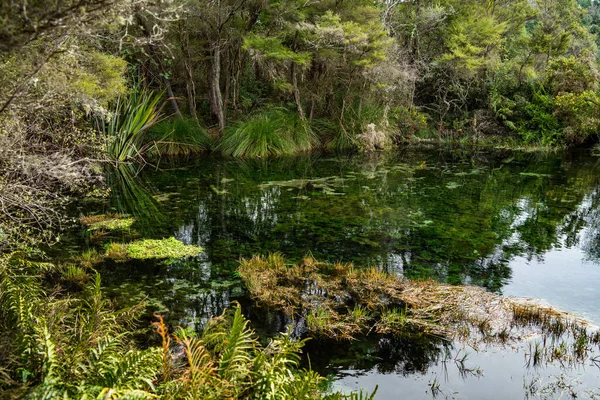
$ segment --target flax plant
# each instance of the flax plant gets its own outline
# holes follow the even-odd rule
[[[157,94],[140,85],[132,90],[129,97],[119,97],[116,101],[113,112],[102,116],[96,121],[99,129],[107,141],[106,152],[112,159],[118,162],[125,162],[137,158],[141,158],[145,149],[144,144],[144,136],[148,130],[159,122],[161,118],[161,109],[160,104],[162,97],[161,93]]]

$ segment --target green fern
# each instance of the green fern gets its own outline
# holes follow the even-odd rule
[[[305,341],[294,340],[288,334],[275,338],[264,348],[260,346],[238,304],[219,317],[210,320],[200,338],[182,330],[171,336],[162,319],[154,324],[163,341],[163,346],[137,350],[132,340],[133,325],[139,316],[140,306],[115,312],[110,302],[102,296],[101,281],[98,274],[90,280],[78,298],[49,296],[44,289],[42,277],[53,268],[48,265],[24,261],[20,255],[0,257],[0,337],[11,337],[8,348],[0,349],[0,361],[4,362],[0,374],[0,397],[35,399],[204,399],[209,400],[232,399],[312,399],[323,398],[319,386],[323,379],[314,371],[298,370],[300,360],[299,353]],[[334,399],[362,400],[364,397],[345,397],[338,394]]]

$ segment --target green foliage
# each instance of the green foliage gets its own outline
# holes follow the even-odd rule
[[[286,155],[310,150],[317,145],[317,138],[309,124],[301,120],[298,115],[283,108],[274,108],[251,116],[248,120],[236,123],[226,130],[218,145],[218,149],[225,155],[236,157],[266,157]]]
[[[87,226],[87,230],[91,232],[99,230],[115,231],[124,230],[129,230],[135,221],[135,219],[131,218],[125,218],[119,215],[93,215],[89,216],[85,216],[80,218],[81,225]]]
[[[554,95],[567,92],[579,94],[588,90],[598,90],[598,80],[599,76],[593,61],[589,57],[583,58],[584,57],[577,58],[573,56],[563,57],[551,61],[548,66],[548,83]]]
[[[506,95],[496,92],[492,97],[491,107],[508,128],[519,134],[526,143],[538,143],[545,146],[559,145],[565,143],[562,124],[554,113],[554,97],[546,92],[544,88],[532,83],[526,89],[518,89],[517,93]]]
[[[417,135],[427,129],[427,116],[414,107],[410,107],[398,106],[391,110],[390,111],[390,119],[395,125],[399,131],[397,135],[403,138],[408,138]]]
[[[98,127],[107,141],[106,151],[109,156],[116,161],[122,162],[141,157],[144,151],[143,141],[146,131],[159,122],[160,118],[159,104],[162,98],[162,94],[155,94],[144,87],[132,89],[130,96],[125,98],[121,97],[117,100],[111,113],[101,116],[97,121]]]
[[[279,62],[291,62],[301,66],[309,66],[311,59],[311,53],[297,53],[286,46],[277,38],[273,37],[263,37],[253,33],[244,39],[244,49],[253,51],[266,59],[264,60]]]
[[[151,146],[148,151],[151,155],[160,156],[187,156],[193,154],[201,153],[211,149],[213,141],[207,130],[199,126],[197,121],[192,118],[174,118],[174,119],[163,121],[155,125],[150,131],[145,139]]]
[[[319,388],[324,379],[311,370],[299,370],[300,359],[299,353],[307,340],[294,340],[286,333],[270,340],[266,347],[262,347],[256,339],[254,332],[248,326],[249,321],[244,318],[238,303],[233,309],[225,311],[223,315],[210,320],[200,338],[191,337],[184,331],[180,331],[175,334],[176,342],[184,348],[189,373],[183,375],[181,379],[169,381],[164,388],[165,398],[242,399],[263,399],[274,400],[297,399],[354,399],[363,398],[362,392],[358,398],[356,393],[347,396],[339,393],[322,394]]]
[[[594,91],[589,90],[579,93],[565,93],[558,95],[555,99],[555,114],[568,125],[564,130],[564,134],[569,142],[574,143],[581,143],[593,136],[597,137],[600,131],[600,115],[598,112],[600,105],[600,95]]]
[[[42,277],[51,276],[55,266],[24,261],[20,255],[14,254],[0,258],[0,356],[0,398],[51,399],[63,398],[158,399],[315,399],[320,398],[355,399],[356,393],[346,397],[340,394],[323,395],[319,388],[323,378],[316,373],[299,369],[299,354],[306,341],[298,341],[285,334],[273,339],[263,349],[243,316],[239,305],[209,321],[200,338],[189,335],[184,329],[171,336],[161,317],[153,324],[162,339],[162,346],[138,350],[133,343],[134,326],[142,307],[115,311],[102,295],[99,274],[90,280],[79,297],[64,297],[47,294]]]
[[[131,346],[131,328],[140,311],[139,307],[116,311],[112,310],[109,302],[102,297],[99,275],[92,279],[79,298],[55,297],[47,295],[40,277],[51,272],[54,266],[23,261],[20,255],[2,256],[0,260],[0,311],[3,317],[0,328],[3,337],[11,336],[11,341],[4,341],[0,357],[2,364],[10,368],[8,379],[0,380],[0,394],[4,398],[81,398],[103,396],[108,393],[113,393],[113,397],[126,397],[151,398],[149,391],[153,388],[152,382],[156,379],[160,371],[160,353],[158,349],[138,350]]]
[[[521,116],[516,122],[517,132],[521,135],[526,142],[540,142],[544,145],[552,145],[559,144],[561,139],[561,125],[559,121],[553,114],[554,102],[551,96],[538,90],[534,90],[531,100],[519,99],[515,111]]]
[[[127,93],[127,88],[124,76],[127,65],[126,61],[118,57],[96,51],[92,51],[85,54],[85,58],[80,62],[79,68],[75,68],[69,72],[75,71],[74,76],[71,76],[71,87],[85,99],[97,103],[102,106],[107,106],[110,101]]]
[[[455,17],[448,28],[448,33],[445,39],[448,51],[437,60],[439,62],[453,64],[453,68],[464,69],[468,71],[473,71],[486,66],[490,61],[489,53],[493,48],[501,45],[506,27],[506,23],[498,22],[493,15],[488,15],[484,8],[472,8],[467,12]]]
[[[196,256],[204,250],[199,247],[191,245],[186,245],[172,237],[171,238],[159,240],[147,239],[136,241],[129,243],[111,243],[106,250],[106,257],[121,261],[126,261],[132,259],[138,260],[157,259],[164,259],[171,260],[186,257],[191,257]]]

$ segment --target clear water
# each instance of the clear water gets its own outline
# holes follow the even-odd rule
[[[235,272],[239,258],[278,251],[295,261],[310,253],[322,260],[352,262],[359,266],[375,265],[390,272],[416,278],[427,277],[454,284],[478,285],[501,294],[539,298],[600,325],[600,160],[583,152],[544,154],[478,149],[447,149],[436,147],[407,148],[396,153],[365,156],[307,156],[274,160],[227,160],[208,158],[135,171],[131,168],[111,169],[106,174],[111,193],[103,203],[79,203],[77,213],[114,212],[130,214],[138,218],[134,228],[144,237],[176,237],[185,243],[201,245],[206,251],[198,259],[167,265],[137,263],[106,266],[102,277],[109,292],[125,301],[149,298],[149,312],[160,312],[173,324],[200,327],[207,317],[220,313],[233,300],[249,303]],[[549,366],[542,370],[524,367],[523,354],[503,349],[466,349],[429,340],[411,341],[388,338],[351,344],[313,344],[307,349],[314,369],[337,376],[333,386],[347,388],[380,386],[378,398],[430,398],[435,393],[443,397],[481,399],[524,398],[524,384],[541,379],[542,384],[552,383],[550,376],[563,372],[558,366]],[[570,369],[566,378],[587,390],[599,388],[600,369],[587,361],[585,368]],[[80,250],[84,240],[74,236],[72,251]],[[455,360],[469,352],[466,367]]]

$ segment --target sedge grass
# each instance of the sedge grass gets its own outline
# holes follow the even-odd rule
[[[475,347],[482,343],[501,343],[525,341],[533,335],[539,335],[544,339],[538,346],[536,363],[554,360],[552,353],[575,363],[586,357],[600,337],[597,328],[592,327],[580,318],[528,299],[507,298],[473,286],[454,286],[432,281],[414,281],[369,268],[356,268],[350,264],[320,262],[309,256],[296,265],[290,265],[280,253],[267,256],[241,260],[239,271],[257,305],[270,310],[279,310],[296,320],[306,314],[309,335],[339,339],[352,339],[367,334],[430,334],[450,340],[458,340]],[[569,351],[565,354],[563,342],[567,343]]]
[[[251,116],[248,120],[239,122],[228,128],[217,146],[224,155],[243,158],[254,157],[266,158],[294,154],[313,149],[318,143],[317,137],[308,123],[302,120],[294,113],[282,108],[274,108]]]
[[[212,139],[207,130],[198,125],[197,121],[191,118],[175,118],[175,119],[163,121],[154,126],[148,134],[146,142],[150,145],[149,153],[154,156],[165,156],[170,157],[183,156],[187,156],[204,152],[212,149]]]

